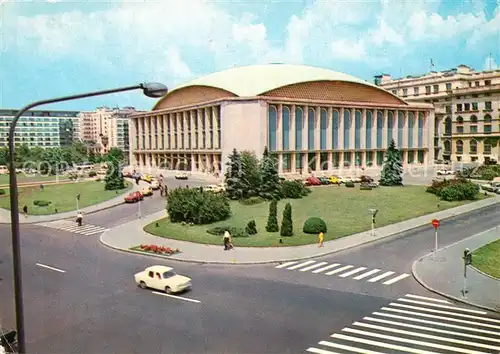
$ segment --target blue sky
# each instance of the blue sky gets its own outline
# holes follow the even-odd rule
[[[18,108],[34,100],[129,85],[146,81],[159,81],[172,88],[195,77],[235,66],[275,62],[314,65],[348,73],[371,81],[374,75],[385,72],[395,76],[424,73],[430,69],[430,57],[434,62],[437,71],[465,64],[481,71],[500,62],[500,0],[451,0],[445,1],[397,0],[266,1],[262,0],[230,1],[166,0],[123,0],[92,1],[88,0],[11,1],[0,0],[1,11],[0,108]],[[132,106],[150,110],[155,101],[144,97],[138,92],[130,92],[52,105],[51,109],[91,110],[98,106]]]

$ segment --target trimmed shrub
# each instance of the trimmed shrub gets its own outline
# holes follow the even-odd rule
[[[33,201],[33,203],[35,206],[42,207],[46,207],[50,205],[51,203],[51,201],[41,200],[37,200]]]
[[[440,193],[441,200],[450,201],[473,200],[477,198],[480,188],[477,184],[470,182],[466,182],[464,183],[451,185],[442,189]]]
[[[264,199],[258,196],[253,196],[245,199],[241,199],[240,202],[241,204],[248,205],[254,205],[262,203],[264,200]]]
[[[207,224],[227,219],[231,215],[231,211],[228,199],[226,197],[216,194],[202,191],[192,188],[178,188],[169,192],[168,203],[166,208],[171,222],[176,223],[183,222],[197,224]]]
[[[239,237],[247,237],[250,235],[246,231],[241,228],[234,227],[230,226],[220,226],[222,227],[217,227],[211,228],[206,230],[206,232],[212,235],[219,236],[223,236],[223,235],[227,230],[231,235],[231,236],[236,238]]]
[[[355,186],[356,185],[352,182],[350,181],[345,183],[345,187],[350,188],[354,188]]]
[[[302,182],[300,181],[293,181],[287,180],[282,182],[281,187],[281,191],[283,198],[298,199],[310,193],[304,192],[306,188]]]
[[[327,228],[326,224],[321,218],[317,217],[309,217],[305,222],[303,226],[303,232],[309,234],[318,234],[321,232],[325,233],[327,232]]]
[[[252,235],[257,234],[257,231],[256,224],[255,220],[250,220],[246,226],[245,231],[248,235]]]
[[[267,222],[266,227],[266,231],[269,232],[278,232],[279,228],[277,216],[277,202],[276,200],[272,200],[269,207],[269,213]]]
[[[360,190],[372,190],[372,187],[367,183],[362,183],[360,186]]]
[[[280,235],[283,236],[292,236],[293,234],[293,226],[292,213],[292,209],[290,203],[287,203],[284,209],[283,214],[282,222],[280,231]]]
[[[468,183],[468,181],[464,179],[450,179],[448,180],[441,180],[443,181],[434,180],[431,185],[426,190],[426,192],[434,194],[440,197],[441,196],[441,192],[444,188],[455,185],[466,183]]]
[[[97,176],[97,172],[92,170],[90,172],[89,170],[88,176],[91,177],[95,177]]]
[[[0,189],[0,195],[5,195],[6,193],[7,192],[3,189]]]

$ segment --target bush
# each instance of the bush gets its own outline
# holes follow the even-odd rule
[[[42,207],[46,207],[50,205],[51,203],[51,201],[41,200],[37,200],[33,201],[33,203],[35,206]]]
[[[0,195],[5,195],[6,193],[7,192],[3,189],[0,189]]]
[[[255,196],[244,199],[241,199],[240,202],[241,204],[248,205],[254,205],[262,203],[264,200],[264,199],[258,196]]]
[[[349,188],[353,188],[355,187],[354,183],[349,181],[350,182],[346,182],[345,185],[345,187]]]
[[[292,236],[293,234],[293,226],[292,213],[292,209],[290,203],[287,203],[283,212],[283,216],[281,228],[280,233],[281,236]]]
[[[306,188],[301,181],[294,181],[286,180],[288,181],[283,181],[281,185],[281,191],[283,198],[297,199],[301,198],[306,195],[310,193],[310,191],[308,192],[303,191],[306,189]]]
[[[95,177],[97,176],[97,172],[92,170],[93,171],[89,171],[88,176],[91,177]]]
[[[360,186],[360,190],[372,190],[372,187],[367,183],[362,183]]]
[[[272,200],[269,207],[269,213],[267,222],[266,227],[266,231],[269,232],[278,232],[279,228],[277,216],[277,202],[276,200]]]
[[[219,227],[214,227],[209,229],[208,228],[206,232],[212,235],[219,236],[223,236],[226,230],[227,231],[231,234],[231,236],[236,238],[239,237],[247,237],[250,235],[246,231],[241,228],[234,227],[230,226],[223,226]]]
[[[230,206],[227,198],[217,194],[201,191],[197,189],[187,188],[177,188],[169,193],[167,208],[166,208],[170,218],[170,221],[174,223],[183,222],[197,224],[207,224],[227,219],[231,214]]]
[[[326,224],[321,218],[317,217],[311,217],[305,221],[303,228],[303,232],[309,234],[318,234],[321,232],[325,233],[327,232],[327,228]]]
[[[245,231],[248,235],[252,235],[257,234],[256,224],[255,220],[250,220],[246,226]]]
[[[442,189],[440,193],[441,200],[450,201],[472,200],[476,199],[478,193],[480,189],[478,185],[472,182],[466,182],[464,183],[451,185]]]
[[[438,196],[439,198],[441,195],[441,191],[445,188],[455,185],[460,184],[469,183],[467,180],[463,179],[450,179],[446,180],[441,180],[443,181],[434,180],[431,185],[426,190],[426,192],[434,194]]]

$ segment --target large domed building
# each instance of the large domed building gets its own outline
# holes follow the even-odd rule
[[[222,173],[228,156],[233,149],[254,151],[259,156],[266,146],[279,160],[279,172],[284,175],[312,171],[334,173],[353,171],[358,167],[379,169],[382,165],[386,148],[393,138],[401,151],[404,164],[425,164],[433,160],[434,118],[433,105],[425,103],[409,103],[378,86],[346,74],[325,69],[300,65],[271,64],[248,66],[230,69],[199,78],[175,88],[157,102],[152,111],[131,116],[130,133],[131,141],[130,164],[142,169],[184,170],[193,172]]]

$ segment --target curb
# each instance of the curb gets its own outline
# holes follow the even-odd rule
[[[457,302],[463,303],[468,305],[486,310],[492,312],[496,313],[500,313],[500,308],[496,309],[486,306],[471,302],[467,300],[445,293],[435,289],[426,284],[423,280],[418,274],[416,270],[417,263],[421,262],[424,259],[432,255],[434,253],[432,252],[421,257],[417,260],[413,262],[412,267],[412,275],[417,282],[426,289],[434,293]]]

